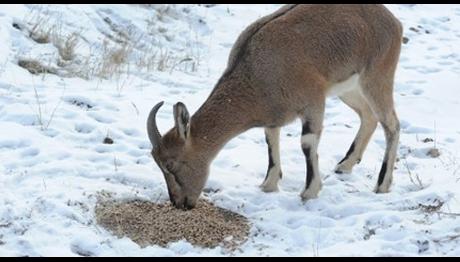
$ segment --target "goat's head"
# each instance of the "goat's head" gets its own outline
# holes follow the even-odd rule
[[[194,207],[206,181],[209,171],[209,166],[203,159],[198,152],[194,150],[193,142],[190,136],[190,119],[189,114],[184,104],[179,102],[174,107],[174,112],[175,126],[163,136],[159,133],[156,122],[156,114],[164,102],[160,102],[156,106],[152,108],[147,121],[147,127],[148,135],[153,147],[151,153],[154,159],[163,173],[171,202],[177,208],[186,209],[190,209]]]

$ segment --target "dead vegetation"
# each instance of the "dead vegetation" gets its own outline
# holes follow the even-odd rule
[[[76,54],[75,55],[75,50],[78,44],[79,40],[79,34],[75,32],[63,37],[62,35],[56,37],[54,42],[56,47],[58,50],[60,57],[65,61],[70,61],[74,59]]]
[[[437,198],[433,200],[431,204],[425,204],[419,203],[418,205],[418,209],[419,209],[423,212],[432,214],[433,213],[438,213],[441,209],[443,206],[445,202]]]
[[[425,187],[421,179],[417,173],[414,174],[412,173],[408,163],[406,157],[403,158],[404,162],[404,166],[405,166],[411,182],[414,185],[420,190],[424,189]]]
[[[133,50],[133,46],[127,43],[120,45],[111,45],[108,39],[105,39],[103,43],[101,52],[100,54],[99,63],[96,67],[94,72],[97,77],[104,78],[110,78],[114,76],[118,76],[125,72],[129,66],[129,57]]]
[[[209,248],[215,247],[220,245],[224,247],[232,250],[245,241],[249,233],[250,226],[247,219],[240,215],[223,209],[201,199],[194,209],[187,211],[177,209],[168,203],[158,204],[138,200],[127,202],[117,202],[111,201],[99,202],[96,207],[95,212],[98,224],[109,230],[115,235],[119,237],[128,237],[141,246],[158,245],[165,247],[170,243],[185,239],[192,244],[197,246]]]
[[[432,148],[428,150],[426,154],[428,155],[426,156],[429,156],[433,158],[438,158],[441,154],[439,150],[440,149],[434,148]]]
[[[30,13],[24,21],[27,28],[28,34],[31,39],[40,44],[46,44],[51,42],[51,33],[53,29],[52,24],[49,16],[42,15],[42,8],[38,7],[32,9]]]
[[[35,62],[21,62],[20,66],[27,69],[33,74],[42,74],[46,73],[57,74],[62,77],[78,77],[86,79],[114,79],[120,82],[134,72],[141,73],[149,73],[153,71],[170,72],[176,71],[191,72],[196,72],[200,66],[201,54],[197,44],[199,37],[196,32],[194,36],[190,30],[190,38],[185,42],[183,47],[177,47],[173,49],[168,45],[177,37],[162,23],[181,19],[181,15],[187,15],[183,10],[184,14],[172,4],[153,4],[142,6],[153,10],[152,15],[146,19],[146,28],[139,28],[125,21],[121,22],[106,16],[100,17],[107,26],[108,30],[99,32],[103,35],[100,41],[90,42],[85,37],[82,30],[64,28],[64,23],[61,17],[51,17],[44,6],[34,6],[24,20],[12,25],[38,44],[51,44],[57,49],[57,53],[52,64],[56,65],[54,70],[46,67],[40,57],[31,58]],[[77,49],[81,44],[88,45],[89,52],[84,55],[79,53]]]
[[[114,142],[114,140],[107,135],[103,140],[103,144],[113,144]]]
[[[61,58],[66,61],[74,59],[75,55],[75,49],[79,41],[79,37],[80,33],[74,32],[67,35],[63,30],[63,22],[61,18],[53,19],[46,12],[42,6],[38,6],[31,9],[30,14],[24,20],[22,25],[14,22],[13,26],[18,29],[26,32],[30,38],[39,44],[46,44],[51,43],[56,47]]]
[[[18,61],[18,65],[23,68],[27,70],[32,74],[36,75],[41,74],[56,74],[56,70],[52,68],[49,66],[45,65],[41,62],[37,60],[31,59],[19,59]]]

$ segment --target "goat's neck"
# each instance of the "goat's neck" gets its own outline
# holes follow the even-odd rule
[[[216,88],[199,110],[195,113],[191,119],[190,133],[195,145],[200,151],[208,156],[209,160],[213,159],[227,142],[233,138],[244,132],[253,126],[253,122],[250,116],[251,112],[245,107],[248,103],[247,97],[236,96],[231,94],[239,94],[240,90],[246,88],[239,83],[239,85],[230,87],[226,84],[224,86]],[[232,92],[226,92],[228,90]]]

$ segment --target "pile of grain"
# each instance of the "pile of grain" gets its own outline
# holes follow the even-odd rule
[[[143,247],[150,245],[159,245],[165,247],[169,243],[184,239],[194,245],[202,247],[212,248],[220,245],[226,248],[233,249],[246,240],[250,227],[247,219],[240,215],[224,209],[217,207],[206,201],[200,200],[195,208],[187,211],[176,209],[170,203],[158,204],[138,200],[134,201],[122,203],[113,201],[99,202],[96,206],[95,212],[98,224],[99,224],[119,237],[128,237],[138,244]]]

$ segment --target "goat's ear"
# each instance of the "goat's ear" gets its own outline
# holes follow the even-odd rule
[[[188,136],[190,127],[189,123],[190,117],[188,111],[186,107],[183,103],[179,102],[175,104],[173,110],[175,122],[175,126],[177,129],[178,133],[181,138],[185,140]]]

